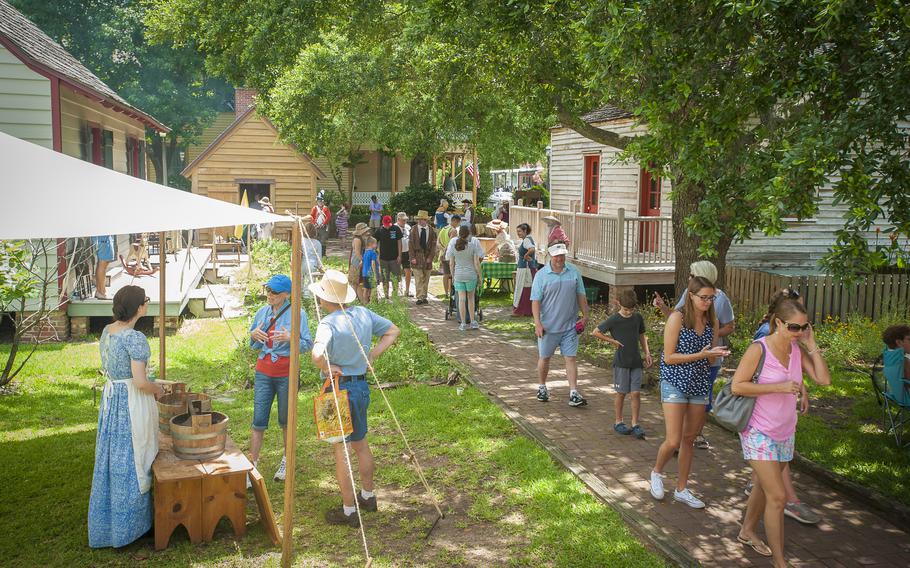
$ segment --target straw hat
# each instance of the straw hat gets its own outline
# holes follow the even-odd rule
[[[493,230],[504,230],[508,228],[508,224],[499,219],[495,219],[486,224],[486,227]]]
[[[419,210],[415,218],[417,220],[428,220],[431,218],[426,210]]]
[[[352,232],[352,236],[361,236],[371,231],[366,223],[361,222],[357,224]]]
[[[264,196],[259,200],[258,199],[258,203],[265,205],[271,205],[269,198],[270,197]]]
[[[557,217],[550,215],[548,215],[541,218],[544,221],[550,223],[561,224],[561,222]]]
[[[313,216],[308,214],[302,217],[302,221],[305,223],[313,223]]]
[[[356,294],[353,288],[349,287],[347,275],[337,270],[329,269],[325,273],[319,282],[310,284],[308,288],[315,296],[329,302],[337,304],[348,304],[354,301]]]

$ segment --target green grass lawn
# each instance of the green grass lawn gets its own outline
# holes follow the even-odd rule
[[[405,451],[380,394],[374,389],[370,412],[371,438],[378,465],[377,481],[381,512],[366,516],[367,539],[377,566],[425,565],[430,566],[656,566],[664,563],[631,534],[613,511],[595,499],[571,474],[555,464],[539,446],[519,434],[502,412],[469,384],[460,397],[452,386],[429,387],[421,380],[444,374],[451,366],[407,319],[402,304],[381,304],[376,308],[403,328],[401,342],[380,359],[377,369],[383,381],[413,379],[415,384],[387,392],[447,514],[428,541],[422,538],[435,517],[414,472],[402,456]],[[226,522],[212,543],[193,547],[179,528],[166,551],[154,552],[150,539],[141,540],[120,550],[87,548],[87,511],[93,463],[97,414],[91,387],[96,378],[99,361],[97,341],[42,346],[30,362],[14,393],[0,396],[0,512],[4,533],[0,546],[2,566],[277,566],[280,553],[264,535],[251,495],[248,510],[250,532],[235,543]],[[321,518],[324,510],[341,502],[335,487],[330,449],[315,438],[310,409],[317,379],[307,366],[299,406],[294,540],[297,566],[363,565],[364,557],[357,532],[327,526]],[[179,334],[168,339],[168,378],[188,381],[194,389],[213,388],[216,408],[231,416],[231,435],[240,448],[247,448],[253,391],[240,388],[252,362],[248,351],[235,345],[225,323],[215,320],[188,321]],[[270,480],[281,454],[274,410],[261,463],[276,514],[283,510],[283,485]],[[242,335],[247,322],[234,319],[233,332]]]

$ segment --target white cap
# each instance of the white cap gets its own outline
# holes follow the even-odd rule
[[[566,244],[558,243],[551,246],[547,249],[550,256],[554,256],[565,255],[567,254],[567,249]]]

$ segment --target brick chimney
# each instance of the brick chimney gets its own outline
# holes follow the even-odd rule
[[[255,98],[258,92],[254,89],[244,88],[235,88],[235,116],[239,116],[255,103]]]

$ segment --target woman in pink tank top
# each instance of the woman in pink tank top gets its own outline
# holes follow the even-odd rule
[[[774,567],[787,567],[783,549],[784,508],[787,503],[782,468],[792,459],[797,419],[797,395],[800,391],[804,372],[818,384],[827,385],[831,382],[830,373],[816,342],[804,308],[797,300],[784,297],[775,305],[770,322],[770,335],[755,342],[748,348],[734,375],[732,387],[733,394],[757,398],[747,429],[739,433],[744,456],[755,472],[758,480],[751,492],[741,530],[737,538],[760,554],[773,558]],[[763,518],[769,546],[762,542],[756,531],[758,523]],[[765,355],[763,367],[758,369],[763,350]],[[751,382],[755,372],[759,371],[757,382]]]

